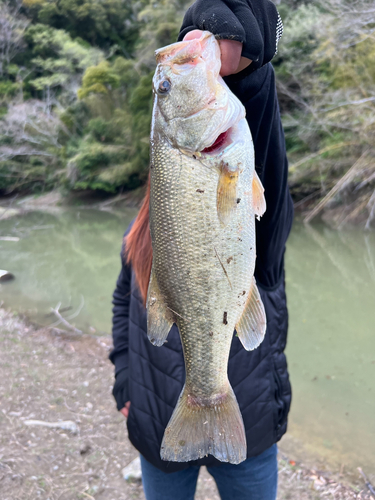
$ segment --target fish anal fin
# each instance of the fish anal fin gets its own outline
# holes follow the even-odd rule
[[[243,421],[233,389],[229,385],[228,389],[222,394],[216,394],[211,401],[195,398],[185,386],[181,394],[171,418],[165,431],[161,447],[161,458],[166,461],[185,462],[202,458],[210,454],[223,462],[238,464],[246,459],[247,451],[246,439]]]
[[[148,291],[147,300],[147,334],[151,343],[157,346],[162,346],[165,342],[169,332],[174,322],[173,314],[167,307],[164,299],[160,291],[155,273],[152,268]]]
[[[241,342],[246,350],[253,350],[258,347],[263,340],[266,332],[266,316],[264,306],[262,301],[254,277],[253,280],[249,295],[242,315],[236,326],[236,331]]]
[[[266,202],[264,194],[264,188],[255,170],[252,183],[253,201],[253,207],[255,215],[259,218],[263,215],[266,210]]]
[[[218,216],[223,225],[227,225],[233,212],[236,208],[237,204],[237,188],[239,172],[239,168],[233,169],[226,163],[222,161],[217,189],[217,210]]]

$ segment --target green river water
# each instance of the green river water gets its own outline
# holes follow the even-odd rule
[[[293,399],[288,433],[282,442],[282,448],[294,459],[321,463],[330,468],[345,467],[353,472],[360,465],[369,475],[375,474],[375,234],[356,230],[338,232],[321,225],[306,227],[296,221],[287,245],[286,264],[286,276],[290,323],[287,354],[293,389]],[[70,308],[63,315],[85,332],[99,335],[110,334],[111,314],[111,296],[120,267],[120,251],[122,234],[136,212],[132,209],[121,215],[92,209],[70,209],[51,212],[32,212],[0,221],[0,237],[7,236],[18,237],[18,241],[0,241],[0,269],[5,269],[15,274],[15,280],[0,284],[0,298],[5,305],[26,314],[38,323],[47,325],[57,320],[49,313],[60,302],[62,308]]]

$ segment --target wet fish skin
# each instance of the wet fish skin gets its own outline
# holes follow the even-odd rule
[[[266,327],[264,309],[253,277],[255,264],[255,215],[262,215],[265,209],[263,189],[255,173],[252,141],[242,104],[229,90],[219,76],[220,64],[220,49],[212,34],[204,33],[200,40],[177,43],[157,51],[157,69],[153,80],[155,94],[151,138],[151,179],[150,224],[153,252],[153,262],[147,302],[149,339],[156,345],[163,345],[173,322],[178,326],[183,347],[186,370],[186,383],[164,435],[161,452],[162,460],[189,461],[211,454],[223,462],[239,463],[246,459],[246,440],[242,418],[235,396],[227,377],[227,365],[234,328],[246,349],[254,349],[263,339]],[[223,146],[208,152],[203,150],[212,147],[221,133],[226,133]]]

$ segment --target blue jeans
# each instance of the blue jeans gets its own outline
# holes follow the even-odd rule
[[[219,466],[206,467],[216,483],[222,500],[275,500],[277,491],[277,445],[275,444],[260,455],[246,460],[238,465],[224,463]],[[148,462],[145,458],[141,455],[142,478],[145,495],[147,500],[193,500],[199,472],[199,466],[192,466],[181,471],[168,474],[161,471]]]

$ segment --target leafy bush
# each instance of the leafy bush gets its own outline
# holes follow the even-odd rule
[[[103,61],[96,66],[92,66],[87,69],[83,77],[82,86],[78,91],[78,97],[81,99],[91,94],[108,94],[119,86],[120,79],[112,69],[107,61]]]
[[[175,41],[184,11],[191,2],[184,0],[49,0],[8,0],[0,4],[0,17],[10,29],[7,41],[0,33],[0,42],[11,49],[9,57],[0,57],[0,159],[1,189],[42,189],[62,184],[69,189],[84,189],[114,191],[136,187],[147,179],[149,155],[149,138],[152,104],[151,81],[155,66],[154,50]],[[360,158],[350,184],[361,199],[371,201],[375,178],[371,170],[374,166],[375,51],[372,0],[357,1],[337,0],[320,1],[284,0],[279,6],[285,30],[279,45],[279,54],[273,61],[277,76],[277,86],[290,164],[290,179],[293,195],[298,200],[310,195],[324,196]],[[340,201],[345,198],[340,191]]]
[[[16,94],[18,90],[19,92],[20,85],[9,80],[5,80],[7,81],[0,81],[0,101],[5,99],[9,99],[10,97],[14,97]]]
[[[83,189],[102,190],[110,192],[114,192],[120,187],[127,183],[129,179],[135,172],[131,162],[126,162],[128,152],[127,148],[123,146],[107,145],[95,143],[86,143],[81,145],[81,151],[68,162],[68,180],[70,187],[76,190]]]

